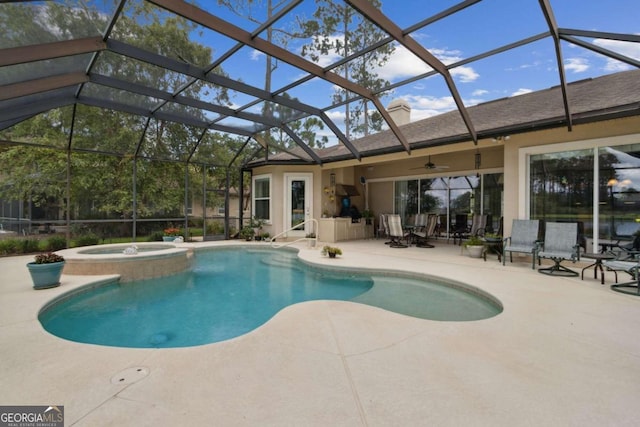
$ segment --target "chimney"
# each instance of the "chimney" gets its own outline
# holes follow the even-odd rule
[[[394,121],[397,126],[401,126],[410,122],[410,117],[411,109],[407,101],[403,99],[399,98],[391,101],[387,108],[388,113]]]

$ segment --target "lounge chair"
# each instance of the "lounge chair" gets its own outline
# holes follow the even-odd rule
[[[561,265],[561,261],[570,260],[574,263],[580,259],[579,256],[580,247],[578,243],[578,227],[577,223],[569,223],[549,222],[545,224],[545,235],[541,250],[537,252],[538,260],[548,258],[554,261],[554,265],[550,267],[537,269],[541,273],[551,275],[567,276],[571,277],[580,275],[579,273],[566,267]]]
[[[435,234],[438,218],[436,214],[422,214],[426,217],[426,222],[425,226],[418,230],[414,231],[414,235],[416,240],[416,246],[424,248],[434,248],[434,245],[428,243],[428,239]]]
[[[401,242],[404,237],[404,232],[401,221],[400,215],[396,214],[391,214],[387,216],[387,220],[389,228],[389,235],[390,239],[389,246],[395,248],[406,248],[409,246]]]
[[[505,265],[507,252],[509,253],[510,261],[513,262],[512,252],[531,254],[532,258],[532,269],[535,269],[536,255],[538,247],[537,243],[539,230],[539,220],[530,220],[514,219],[512,225],[511,236],[505,238],[503,242],[503,255],[502,259],[503,265]]]

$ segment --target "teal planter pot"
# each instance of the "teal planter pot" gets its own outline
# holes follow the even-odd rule
[[[27,264],[32,280],[34,289],[43,289],[55,287],[60,285],[60,279],[65,262],[59,262],[40,264],[33,262]]]
[[[163,236],[163,241],[166,242],[174,242],[177,236]]]

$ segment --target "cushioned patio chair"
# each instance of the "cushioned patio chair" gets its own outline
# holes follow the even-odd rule
[[[407,248],[408,246],[401,241],[405,236],[401,221],[400,215],[396,214],[387,215],[387,220],[389,228],[389,235],[390,239],[389,246],[395,248]]]
[[[509,253],[510,261],[513,262],[512,252],[522,253],[526,253],[532,256],[532,269],[535,269],[536,255],[538,247],[539,220],[532,220],[514,219],[512,225],[511,236],[505,238],[503,242],[503,258],[502,256],[503,265],[505,265],[507,252]]]
[[[538,271],[543,274],[563,276],[578,276],[579,273],[566,267],[561,265],[564,260],[570,260],[574,263],[579,260],[578,227],[577,223],[570,223],[548,222],[545,225],[545,235],[542,247],[537,253],[538,260],[546,258],[550,259],[554,261],[554,265],[547,268],[539,268]]]

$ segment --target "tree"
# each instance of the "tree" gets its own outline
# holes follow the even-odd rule
[[[348,5],[330,0],[316,0],[317,7],[312,19],[300,20],[301,34],[306,38],[312,38],[313,42],[302,47],[301,54],[317,62],[324,56],[334,53],[346,58],[387,37],[385,33],[365,18],[359,19],[360,15]],[[378,76],[376,69],[383,66],[389,59],[395,48],[393,44],[388,43],[335,68],[334,71],[368,89],[375,93],[389,83]],[[357,135],[367,135],[372,131],[379,131],[384,123],[379,113],[370,113],[366,99],[358,101],[352,111],[349,99],[354,96],[344,89],[340,88],[335,91],[333,98],[335,104],[345,102],[345,122],[347,139],[353,133]],[[369,0],[374,7],[381,7],[380,0]]]
[[[271,119],[276,118],[281,122],[287,124],[309,147],[323,148],[328,142],[328,137],[317,137],[317,131],[324,129],[324,123],[318,117],[310,117],[296,121],[292,119],[299,113],[290,108],[282,105],[264,101],[262,111],[264,116]],[[259,0],[218,0],[218,4],[226,7],[236,15],[259,25],[263,23],[257,16],[256,8],[266,7],[266,16],[267,20],[284,4],[289,1]],[[270,26],[265,30],[267,42],[275,43],[284,48],[288,46],[291,40],[304,36],[298,32]],[[275,141],[287,148],[291,148],[297,144],[290,139],[282,129],[275,129],[265,135],[268,140],[270,146],[278,146]],[[265,55],[265,67],[264,90],[272,93],[272,79],[273,73],[278,67],[278,60],[269,55]],[[281,95],[292,99],[286,92]]]
[[[17,145],[4,147],[0,152],[4,184],[0,189],[0,197],[12,200],[32,200],[35,206],[46,206],[53,199],[61,201],[66,197],[67,146],[102,153],[96,154],[74,152],[70,155],[72,218],[128,218],[132,216],[133,183],[132,170],[135,162],[137,170],[137,217],[178,214],[184,204],[185,161],[203,133],[203,129],[154,119],[144,133],[146,118],[131,114],[100,108],[77,105],[72,133],[71,119],[75,108],[69,107],[55,109],[28,119],[3,132],[3,137],[8,140],[32,143],[59,150],[41,149]],[[82,9],[75,2],[69,7],[57,2],[27,6],[6,4],[0,17],[0,24],[10,45],[33,44],[85,36],[89,27],[99,34],[107,25],[108,14],[82,3]],[[189,40],[189,35],[195,28],[194,24],[180,17],[170,15],[144,1],[133,5],[129,4],[111,33],[117,39],[156,53],[200,66],[212,63],[212,49]],[[186,77],[143,62],[104,51],[99,55],[92,72],[171,92],[188,82]],[[140,103],[152,109],[157,101],[93,84],[84,86],[83,92],[92,95],[107,95],[116,101]],[[195,96],[207,92],[211,99],[220,104],[229,103],[227,91],[197,80],[183,91],[180,95]],[[202,111],[172,103],[162,107],[178,115],[198,116],[200,120],[207,121]],[[67,63],[67,58],[49,60],[45,66],[54,71]],[[30,64],[10,68],[16,73],[28,74]],[[231,159],[221,146],[213,155]],[[198,176],[198,170],[189,167],[188,172]],[[59,210],[54,217],[64,216]],[[158,158],[172,161],[151,161]],[[139,143],[138,157],[134,158]]]

